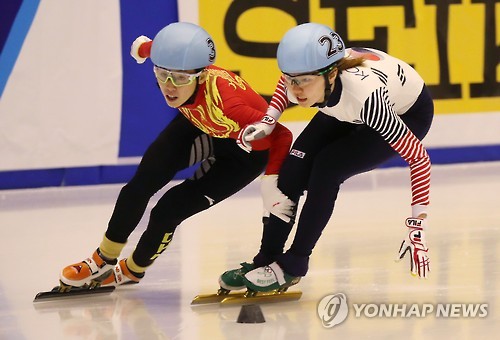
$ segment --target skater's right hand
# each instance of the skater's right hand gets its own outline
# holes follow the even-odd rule
[[[266,175],[262,177],[261,184],[261,191],[264,205],[264,209],[268,211],[288,224],[293,216],[294,212],[295,203],[286,196],[281,192],[277,185],[278,179],[278,175]]]
[[[421,278],[427,278],[430,267],[430,260],[428,256],[428,249],[425,236],[426,220],[422,218],[406,218],[405,224],[407,228],[405,237],[401,244],[398,254],[398,259],[395,261],[400,261],[409,251],[410,261],[410,271],[413,276],[418,276]]]
[[[137,62],[139,64],[143,64],[150,55],[150,52],[152,43],[151,39],[145,36],[138,36],[132,44],[130,54]],[[142,45],[146,43],[148,44],[143,46]]]

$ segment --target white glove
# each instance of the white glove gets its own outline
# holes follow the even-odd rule
[[[147,58],[148,57],[144,58],[139,55],[139,49],[142,44],[151,41],[151,39],[145,36],[138,36],[140,37],[136,38],[132,44],[130,54],[137,62],[139,64],[141,64],[145,62]]]
[[[406,236],[402,242],[398,255],[397,261],[401,261],[408,251],[410,254],[410,269],[413,276],[418,276],[421,278],[427,278],[430,267],[430,260],[428,256],[428,249],[427,247],[424,229],[426,225],[426,220],[419,218],[406,218],[405,224],[408,229],[406,232]]]
[[[264,138],[272,133],[276,125],[276,121],[273,117],[269,115],[265,115],[260,122],[252,124],[247,126],[244,133],[243,138],[246,141],[252,141]]]
[[[251,129],[252,127],[252,125],[250,124],[241,129],[237,139],[236,142],[238,146],[248,153],[249,153],[252,151],[252,147],[250,143],[251,142],[246,141],[245,138],[244,138],[247,133],[247,129]]]
[[[293,216],[294,212],[295,203],[282,193],[277,186],[278,179],[278,175],[266,175],[262,177],[261,184],[261,192],[263,200],[264,205],[264,209],[268,211],[288,224]]]

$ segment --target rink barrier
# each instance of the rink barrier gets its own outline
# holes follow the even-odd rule
[[[5,189],[12,189],[67,186],[90,185],[124,183],[131,179],[134,173],[137,168],[137,164],[128,165],[99,166],[66,168],[52,169],[34,170],[12,171],[0,172],[0,190]],[[427,149],[433,165],[438,165],[480,162],[489,162],[500,161],[500,145],[486,145],[484,146],[450,147],[442,148],[435,148]],[[406,162],[398,156],[396,156],[382,165],[381,168],[403,167],[408,166]],[[190,177],[193,173],[197,165],[176,173],[174,179],[182,179]]]

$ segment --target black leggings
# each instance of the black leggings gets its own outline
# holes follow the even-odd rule
[[[141,219],[152,196],[170,182],[178,171],[197,163],[201,164],[194,176],[171,188],[162,196],[152,210],[147,227],[140,239],[133,254],[133,260],[137,265],[145,267],[151,264],[158,255],[164,250],[177,226],[187,218],[216,204],[239,191],[250,183],[262,173],[267,163],[268,151],[254,151],[248,153],[239,148],[233,139],[211,138],[195,127],[180,113],[160,134],[154,142],[147,149],[133,178],[122,189],[118,198],[106,232],[106,237],[114,242],[125,243]]]
[[[287,158],[280,172],[278,186],[282,192],[296,203],[307,189],[307,196],[298,221],[297,231],[290,249],[283,255],[283,249],[292,226],[271,215],[268,223],[264,228],[260,252],[254,259],[255,264],[260,266],[276,260],[287,273],[296,276],[303,276],[307,273],[309,257],[323,230],[331,217],[340,186],[345,180],[355,175],[374,169],[397,154],[379,133],[367,126],[342,122],[333,117],[318,112],[297,139],[292,148],[301,152],[302,158],[291,154]],[[433,117],[433,102],[425,86],[416,103],[400,118],[420,140],[428,133]]]

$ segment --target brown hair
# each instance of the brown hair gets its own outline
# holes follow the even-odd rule
[[[345,57],[338,61],[337,66],[338,71],[340,72],[344,70],[362,65],[363,63],[366,59],[361,57],[353,58],[347,57]]]

